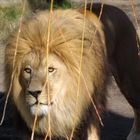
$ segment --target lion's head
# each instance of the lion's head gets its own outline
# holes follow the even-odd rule
[[[16,30],[9,39],[6,50],[6,57],[7,81],[12,81],[12,87],[11,94],[14,104],[29,128],[32,128],[36,111],[38,112],[38,118],[35,131],[40,134],[46,134],[48,130],[48,114],[50,114],[50,124],[53,136],[60,136],[64,137],[69,136],[73,127],[75,119],[76,126],[78,125],[85,115],[88,108],[91,103],[91,98],[102,91],[105,78],[105,65],[106,57],[105,59],[104,40],[101,30],[101,26],[96,17],[94,17],[94,23],[89,19],[84,18],[83,14],[77,11],[71,10],[55,10],[49,19],[49,11],[41,12],[24,22],[23,21],[20,33]],[[16,54],[14,66],[13,64],[14,57]],[[49,28],[51,29],[48,34]],[[50,21],[50,27],[48,26]]]

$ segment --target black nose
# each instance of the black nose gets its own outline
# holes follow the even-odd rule
[[[31,95],[37,99],[40,94],[41,94],[41,90],[37,90],[39,91],[28,91]]]

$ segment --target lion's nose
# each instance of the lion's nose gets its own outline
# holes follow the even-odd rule
[[[37,99],[40,94],[41,94],[41,90],[36,90],[38,91],[28,91],[31,95]]]

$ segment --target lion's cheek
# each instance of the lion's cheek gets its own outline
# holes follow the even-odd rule
[[[32,128],[33,119],[30,115],[29,112],[25,99],[24,94],[22,90],[23,90],[21,87],[21,86],[17,77],[19,76],[15,76],[13,80],[11,92],[10,94],[11,94],[13,101],[14,105],[15,103],[16,108],[19,112],[22,117],[25,121],[28,127],[31,128]]]

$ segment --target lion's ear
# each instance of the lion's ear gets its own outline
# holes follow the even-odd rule
[[[93,22],[93,19],[97,19],[97,17],[92,11],[86,10],[86,18],[92,22]],[[78,9],[77,11],[82,14],[84,15],[84,9]]]
[[[102,23],[96,15],[91,11],[87,10],[85,14],[85,12],[84,9],[78,9],[78,12],[82,14],[83,14],[83,17],[85,15],[88,22],[86,23],[89,23],[93,25],[93,30],[96,34],[94,35],[99,34],[95,37],[97,37],[96,40],[98,37],[98,43],[99,41],[98,46],[100,44],[104,49],[105,47],[104,48],[105,44],[105,39],[103,29],[104,27]]]
[[[78,12],[82,14],[84,14],[84,9],[77,9]]]
[[[102,31],[103,27],[102,23],[99,19],[92,11],[86,10],[86,15],[85,15],[87,20],[95,26],[98,32],[100,32],[100,34],[104,34],[103,33]],[[82,14],[83,14],[84,17],[84,9],[78,9],[77,11]]]

